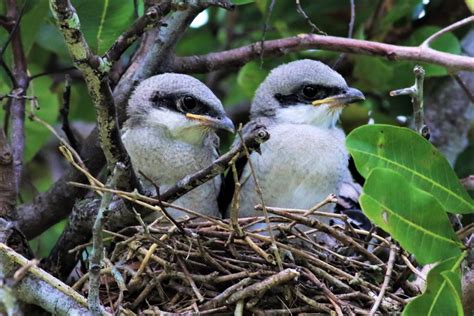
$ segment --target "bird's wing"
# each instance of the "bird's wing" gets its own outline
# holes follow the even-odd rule
[[[361,209],[360,205],[358,201],[362,191],[362,187],[354,180],[350,171],[349,168],[347,168],[341,184],[339,188],[338,197],[338,201],[336,207],[336,211],[339,213],[346,214],[349,218],[349,222],[354,226],[362,228],[368,230],[372,227],[370,220],[364,215]]]
[[[225,216],[225,214],[232,200],[235,188],[235,184],[232,171],[229,169],[226,174],[223,180],[218,198],[218,203],[220,212]],[[249,122],[243,127],[242,132],[243,136],[247,135],[252,131],[263,126],[267,127],[270,123],[269,119],[265,118],[258,118]],[[243,155],[235,161],[235,164],[239,181],[241,185],[249,178],[249,174],[243,175],[243,172],[248,161],[247,155]],[[232,148],[239,145],[240,141],[240,137],[237,135],[231,147]]]

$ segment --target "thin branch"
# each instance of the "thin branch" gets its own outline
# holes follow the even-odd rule
[[[450,25],[440,30],[429,37],[419,46],[424,47],[429,47],[431,43],[443,35],[456,29],[467,24],[473,23],[474,21],[474,16],[470,16],[466,18],[465,18]]]
[[[102,199],[92,230],[92,235],[93,243],[89,266],[89,286],[88,305],[91,311],[95,315],[99,315],[103,313],[103,308],[101,305],[99,296],[100,278],[100,273],[103,257],[103,249],[102,230],[104,225],[106,213],[108,212],[109,206],[112,199],[112,193],[104,193]],[[121,177],[121,173],[125,172],[125,165],[118,163],[114,169],[112,174],[107,181],[106,186],[112,188],[116,187],[118,179]]]
[[[410,87],[397,90],[390,91],[390,96],[408,95],[412,98],[414,122],[415,130],[419,133],[424,137],[428,139],[430,133],[429,129],[426,125],[424,119],[423,87],[425,72],[421,66],[418,65],[414,67],[413,72],[415,76],[415,81],[414,85]]]
[[[267,10],[265,22],[263,26],[261,41],[260,41],[262,49],[264,47],[265,39],[271,19],[272,14],[275,4],[275,0],[271,0]],[[264,49],[261,50],[260,59],[260,67],[264,66],[263,65],[264,55]]]
[[[170,202],[175,200],[199,185],[208,181],[209,180],[222,173],[226,170],[231,160],[237,155],[244,155],[245,148],[250,148],[254,149],[259,147],[259,145],[269,139],[270,135],[264,127],[260,127],[247,135],[244,140],[228,152],[217,159],[209,166],[199,171],[180,180],[174,185],[161,194],[161,199],[164,201]]]
[[[164,1],[159,4],[152,6],[146,10],[145,14],[138,18],[130,27],[130,28],[121,35],[119,37],[104,55],[104,58],[106,58],[112,63],[118,60],[120,57],[130,45],[146,31],[154,27],[160,23],[162,17],[166,15],[170,11],[171,7],[171,1]]]
[[[466,84],[459,74],[454,74],[452,75],[456,81],[460,86],[468,97],[473,104],[474,102],[474,91],[471,91],[470,87]]]
[[[375,302],[372,307],[369,314],[371,316],[375,315],[376,312],[381,303],[386,291],[390,281],[393,270],[394,262],[395,264],[396,254],[398,250],[396,246],[392,244],[390,248],[390,252],[389,257],[387,264],[387,268],[382,286],[381,287],[379,294],[376,299]]]
[[[314,31],[315,31],[321,35],[326,35],[328,34],[317,27],[312,21],[311,19],[304,10],[301,5],[300,0],[296,0],[296,9],[299,14],[304,18],[309,25],[310,25],[311,29],[310,33],[314,33]]]
[[[412,47],[395,45],[369,41],[311,34],[305,34],[281,39],[265,41],[264,48],[266,57],[282,56],[292,52],[310,49],[322,49],[332,51],[363,55],[380,56],[394,61],[399,60],[407,60],[421,62],[425,62],[442,66],[453,72],[461,70],[474,70],[474,58],[437,51],[431,48],[418,46]],[[239,67],[260,56],[262,47],[260,42],[241,47],[224,51],[211,53],[204,55],[181,57],[176,57],[172,64],[167,68],[171,71],[183,73],[204,73],[230,67]]]
[[[63,101],[62,106],[60,109],[60,115],[62,123],[62,129],[66,136],[72,148],[76,151],[79,151],[80,145],[71,128],[69,122],[69,112],[70,106],[71,86],[70,79],[69,75],[66,75],[65,80],[65,84],[63,94]]]
[[[349,0],[350,4],[350,20],[348,26],[348,33],[347,38],[351,38],[353,37],[353,33],[355,21],[355,5],[354,0]],[[339,55],[339,56],[335,63],[334,62],[333,68],[336,69],[341,60],[343,60],[347,54],[343,53]]]

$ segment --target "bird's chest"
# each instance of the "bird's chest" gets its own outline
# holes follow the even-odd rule
[[[164,188],[174,184],[178,180],[206,166],[212,162],[212,155],[213,149],[202,145],[200,146],[172,139],[156,131],[144,129],[138,130],[128,130],[122,136],[123,142],[130,156],[134,169],[141,172]]]
[[[261,146],[262,155],[253,154],[252,159],[257,170],[258,177],[267,198],[282,207],[298,207],[305,208],[310,207],[330,193],[336,193],[348,163],[348,156],[344,143],[344,135],[342,131],[335,129],[323,129],[308,125],[294,124],[279,124],[269,129],[270,139]]]

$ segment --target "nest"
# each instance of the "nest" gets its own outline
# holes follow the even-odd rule
[[[315,218],[309,219],[296,211],[267,208],[274,215],[269,218],[274,229],[271,237],[268,231],[250,231],[254,224],[264,222],[265,218],[246,218],[232,224],[227,220],[207,220],[192,218],[180,222],[178,226],[172,226],[166,221],[157,221],[151,225],[133,226],[111,235],[101,276],[100,294],[102,303],[108,311],[123,314],[145,314],[188,313],[211,314],[219,313],[290,314],[308,312],[347,314],[366,314],[376,305],[377,311],[385,314],[400,311],[408,298],[416,295],[407,280],[412,274],[412,267],[407,258],[395,244],[376,233],[354,228],[348,223],[344,215],[334,214],[336,222],[329,225]],[[87,273],[73,287],[87,294]]]

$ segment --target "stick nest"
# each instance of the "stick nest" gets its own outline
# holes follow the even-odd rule
[[[258,222],[262,222],[263,218],[239,219],[240,237],[228,220],[188,219],[180,222],[180,227],[171,226],[167,221],[158,221],[148,226],[134,226],[110,235],[101,276],[100,294],[102,303],[108,311],[128,315],[138,314],[195,313],[206,314],[243,312],[243,314],[290,314],[307,312],[334,313],[340,315],[367,314],[375,304],[379,304],[378,312],[385,314],[400,311],[408,298],[417,295],[407,280],[412,274],[406,257],[392,242],[372,232],[352,228],[342,216],[331,227],[316,219],[302,223],[295,220],[294,215],[289,211],[270,217],[275,235],[273,243],[267,232],[251,232],[249,227]],[[88,291],[87,273],[73,286],[84,294]]]

